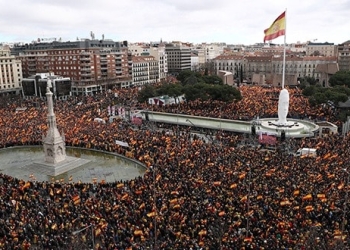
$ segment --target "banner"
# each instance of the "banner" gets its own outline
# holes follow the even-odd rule
[[[125,147],[129,147],[128,143],[126,142],[121,141],[117,140],[115,140],[115,143],[118,145]]]

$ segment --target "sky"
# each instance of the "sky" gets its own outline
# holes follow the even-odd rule
[[[239,44],[250,45],[263,42],[264,29],[268,28],[281,13],[286,10],[286,42],[291,43],[311,41],[312,42],[328,42],[338,44],[350,40],[349,18],[350,14],[350,0],[189,0],[0,0],[1,11],[0,18],[0,42],[10,43],[17,42],[23,42],[27,43],[42,38],[60,38],[64,41],[74,41],[78,39],[90,38],[90,31],[94,33],[96,39],[111,39],[115,41],[143,42],[168,41],[178,41],[196,43],[224,42],[228,44]],[[280,37],[272,41],[283,45],[284,38]]]

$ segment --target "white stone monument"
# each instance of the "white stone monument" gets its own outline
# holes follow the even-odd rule
[[[43,137],[43,144],[45,156],[45,161],[48,163],[58,163],[64,161],[66,158],[66,152],[65,145],[64,136],[61,136],[57,128],[56,118],[53,107],[53,94],[50,89],[52,87],[51,82],[48,78],[47,83],[47,89],[46,93],[48,109],[47,119],[48,123],[48,131],[46,137]]]
[[[53,94],[50,89],[51,87],[51,82],[48,78],[47,84],[47,88],[46,92],[48,112],[47,116],[48,126],[48,131],[46,136],[43,135],[43,148],[45,157],[42,161],[36,162],[32,164],[35,171],[46,174],[50,176],[56,176],[67,172],[71,170],[79,167],[89,162],[91,160],[68,156],[66,154],[65,138],[59,132],[57,128],[56,119],[53,106]]]
[[[284,126],[288,125],[287,121],[287,117],[289,108],[289,93],[287,89],[283,88],[280,93],[279,97],[278,106],[278,118],[277,125],[280,126]]]

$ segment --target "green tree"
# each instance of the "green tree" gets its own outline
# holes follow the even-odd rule
[[[198,99],[204,100],[207,98],[204,90],[206,86],[205,84],[196,84],[192,85],[185,85],[183,91],[184,89],[184,95],[185,93],[186,100],[191,101]]]
[[[200,84],[197,84],[193,85],[187,85],[184,87],[184,91],[186,98],[186,100],[192,101],[197,99],[202,100],[202,101],[211,99],[212,100],[217,100],[221,101],[228,102],[235,100],[239,100],[242,98],[241,94],[239,90],[233,87],[226,85],[220,85]]]
[[[342,85],[349,87],[350,87],[350,71],[339,71],[330,77],[329,82],[331,86]]]
[[[187,84],[185,85],[189,84],[191,85],[199,83],[198,82],[198,81],[197,77],[193,74],[191,75],[187,78],[184,80],[183,84]]]
[[[346,86],[337,85],[333,87],[333,89],[340,93],[344,93],[348,96],[350,96],[350,88]]]
[[[349,99],[348,98],[347,94],[342,92],[338,92],[337,90],[333,89],[326,89],[328,90],[324,93],[327,99],[337,104],[337,103],[341,102],[345,102]]]
[[[181,95],[183,94],[183,88],[181,84],[164,84],[156,89],[156,96],[161,96],[166,95],[170,97],[176,98]]]
[[[182,83],[184,83],[186,79],[192,75],[195,75],[193,74],[195,73],[190,70],[186,70],[182,71],[178,74],[176,78],[178,78],[176,79]]]
[[[314,94],[313,97],[315,100],[316,104],[319,104],[326,103],[328,99],[326,95],[325,94],[325,93],[318,92]]]
[[[314,86],[308,86],[304,88],[302,92],[303,95],[308,96],[312,96],[315,92],[316,94],[316,87]]]
[[[305,77],[301,79],[301,83],[306,85],[307,86],[312,85],[312,86],[317,84],[317,80],[313,77],[305,76]]]
[[[137,98],[139,102],[144,102],[148,100],[148,98],[150,98],[156,96],[156,92],[153,86],[148,85],[146,86],[139,91],[138,96]]]
[[[223,84],[223,81],[219,76],[215,75],[203,75],[205,76],[201,76],[201,77],[205,83],[210,84]]]

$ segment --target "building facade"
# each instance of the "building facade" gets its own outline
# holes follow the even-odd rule
[[[166,79],[168,74],[168,57],[166,53],[164,44],[162,43],[158,45],[156,46],[158,47],[151,46],[149,50],[149,54],[155,58],[158,62],[159,68],[159,79],[160,81]]]
[[[140,86],[144,85],[157,83],[159,80],[159,68],[158,61],[152,56],[133,56],[132,59],[132,82],[134,86]]]
[[[183,44],[179,42],[175,43],[169,43],[165,45],[165,53],[167,54],[168,64],[168,72],[172,74],[177,74],[182,71],[187,70],[191,70],[191,49],[187,44]]]
[[[339,68],[339,70],[348,71],[350,70],[350,40],[336,46],[338,47],[337,48],[337,53]]]
[[[22,74],[22,70],[21,61],[15,58],[15,56],[12,56],[8,47],[0,47],[0,95],[16,94],[20,94],[21,88]]]
[[[283,71],[283,56],[244,56],[222,55],[213,60],[216,73],[219,74],[220,70],[232,72],[236,79],[238,77],[240,68],[242,67],[243,78],[248,82],[259,84],[271,84],[276,85],[281,84]],[[298,78],[309,77],[313,77],[317,80],[323,80],[324,71],[317,70],[317,65],[333,65],[337,64],[337,58],[334,56],[330,57],[318,56],[297,57],[292,55],[286,57],[285,71],[286,77],[286,84],[293,85],[297,84]],[[336,66],[332,66],[332,69],[336,69]],[[326,87],[329,82],[325,82]],[[334,73],[334,70],[330,71]]]
[[[326,43],[319,43],[309,42],[306,46],[306,56],[335,56],[336,54],[336,46],[332,43],[324,42]]]
[[[132,65],[131,56],[128,52],[128,45],[127,41],[119,42],[115,42],[111,40],[93,40],[85,39],[84,41],[64,42],[55,41],[48,43],[36,43],[14,46],[10,52],[22,61],[22,68],[23,76],[28,77],[37,73],[52,72],[63,77],[68,77],[72,80],[72,84],[74,88],[73,93],[78,93],[87,94],[87,89],[94,89],[98,92],[105,87],[116,86],[120,86],[126,83],[129,84],[131,81]]]

